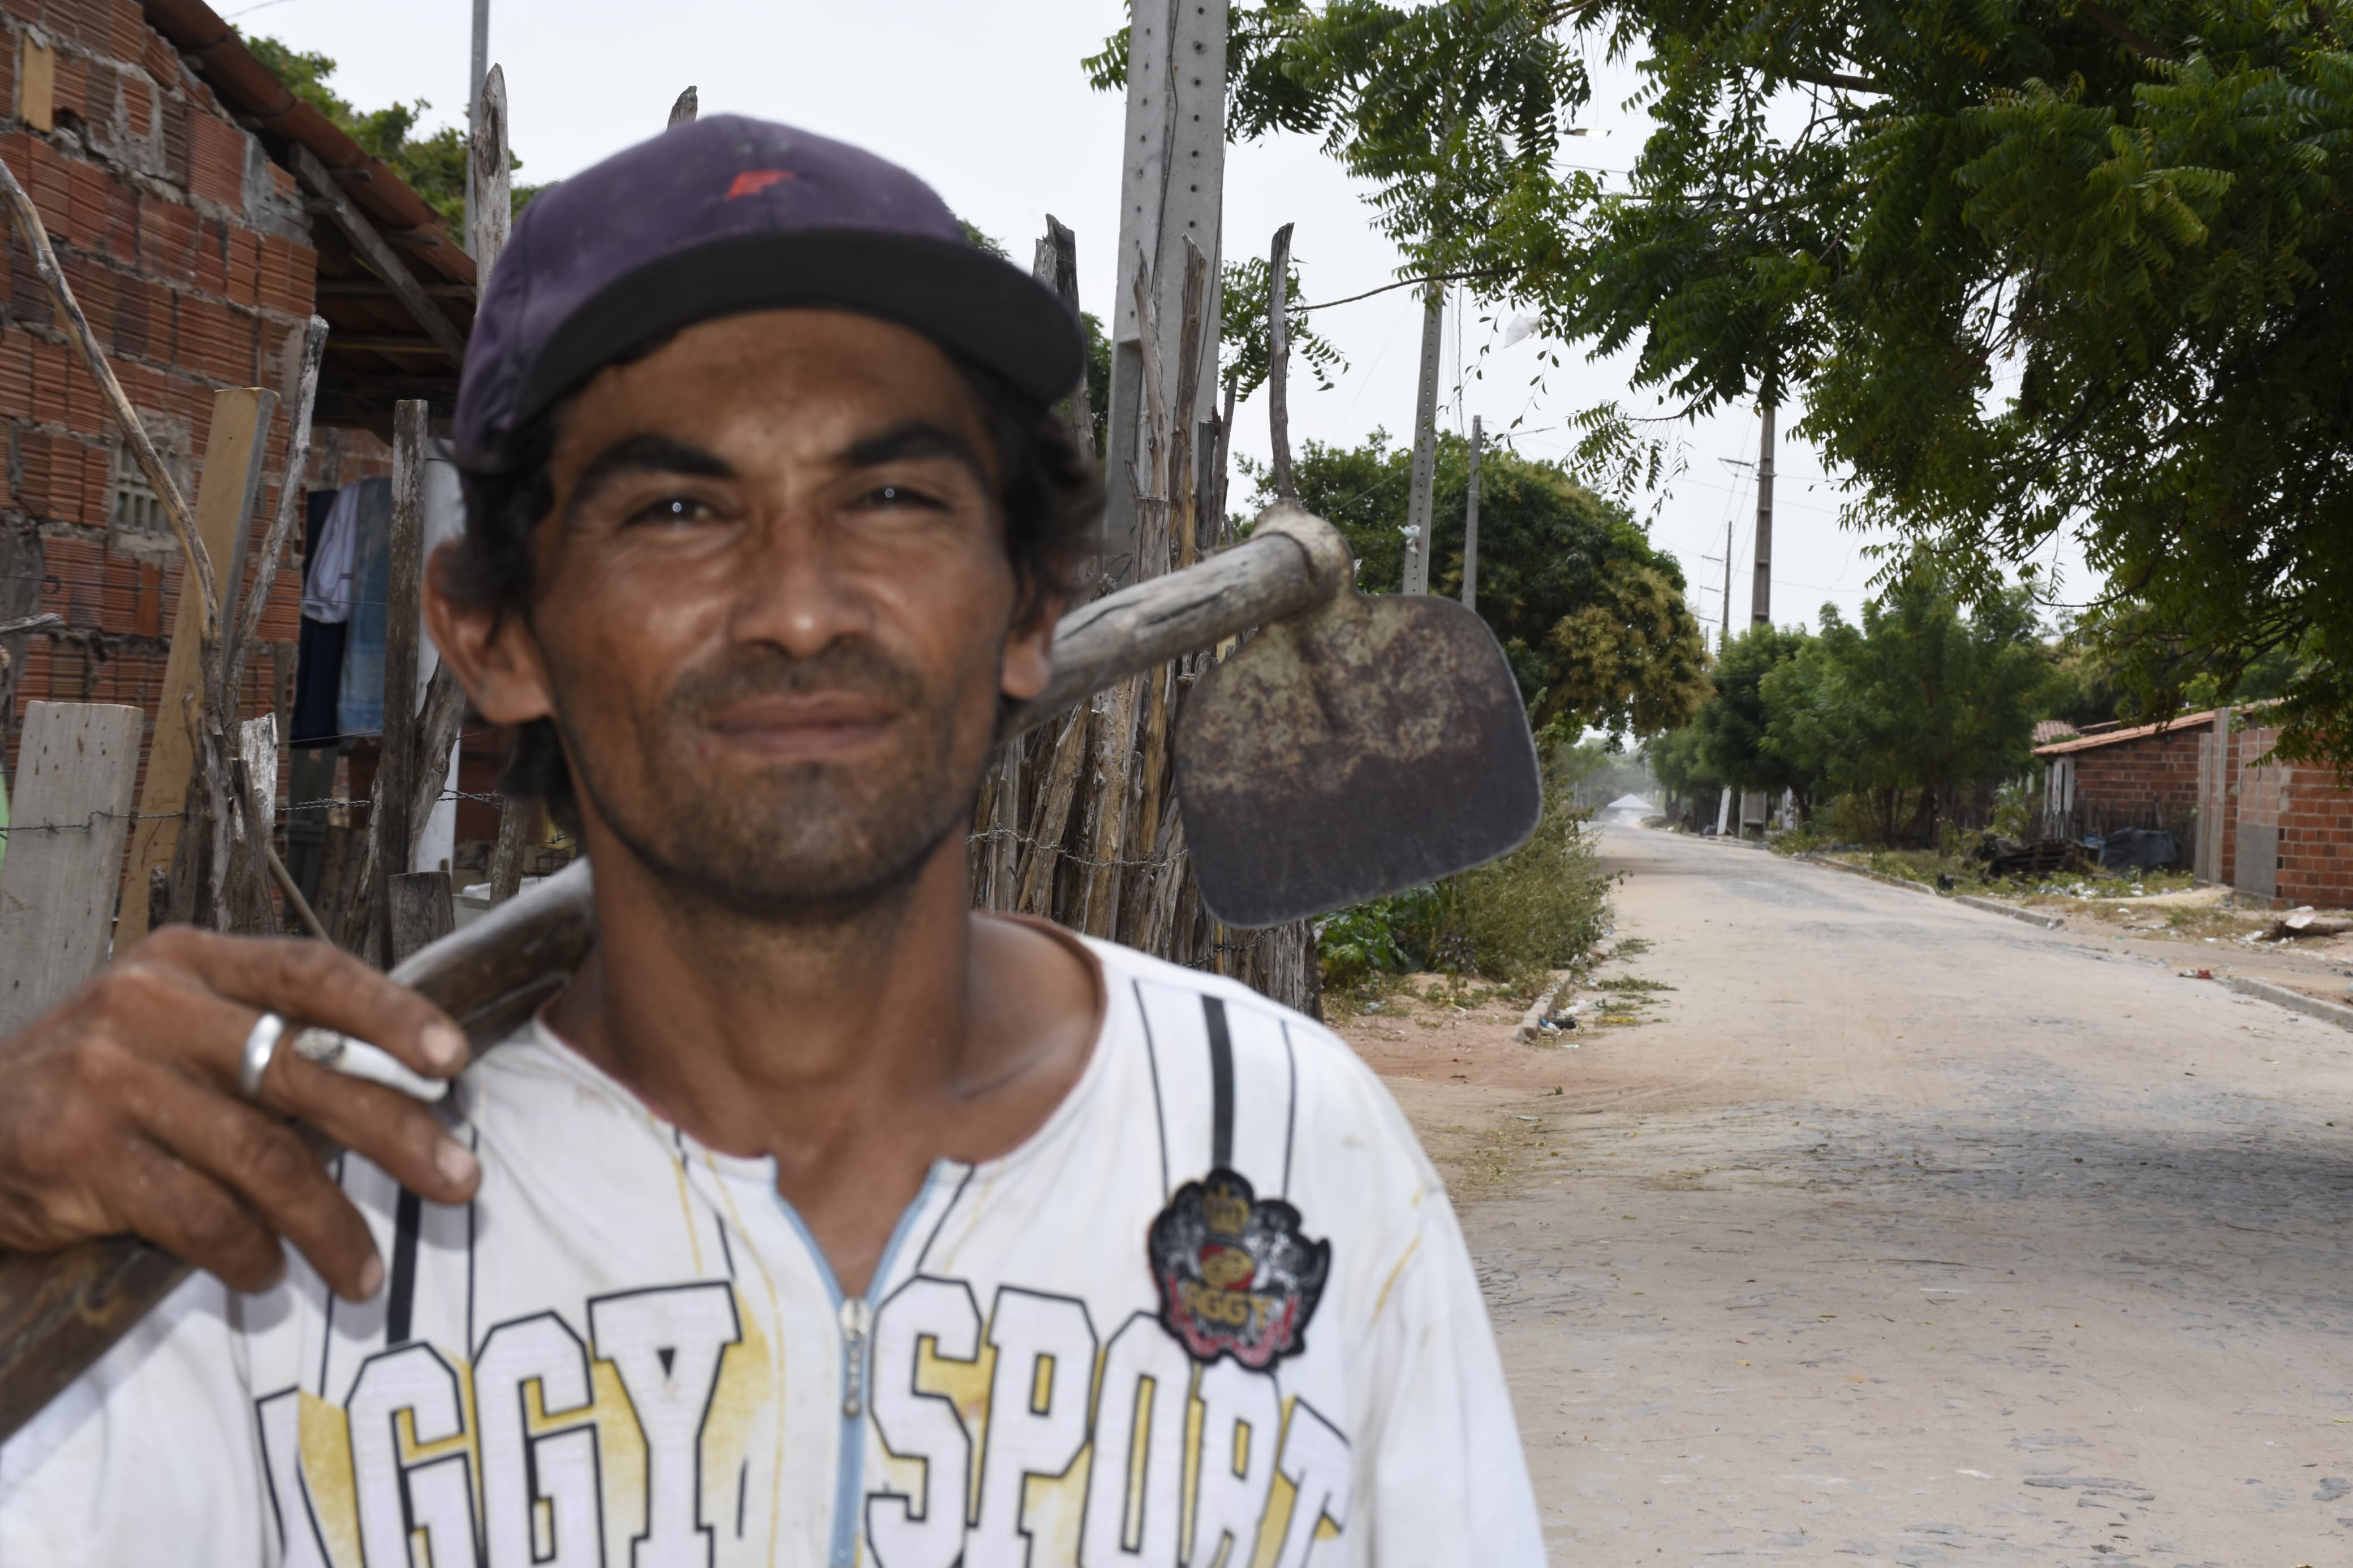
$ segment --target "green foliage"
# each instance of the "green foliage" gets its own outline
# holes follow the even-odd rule
[[[1830,787],[1871,803],[1879,841],[1927,837],[1969,797],[2030,768],[2031,728],[2052,689],[2052,673],[2039,644],[2029,598],[2017,588],[1987,595],[1966,616],[1949,577],[1920,562],[1864,607],[1860,626],[1848,625],[1831,605],[1823,606],[1821,634],[1763,675],[1758,684],[1768,719],[1766,749]],[[1907,802],[1913,809],[1909,829],[1900,817]]]
[[[1517,985],[1534,985],[1547,972],[1581,963],[1601,941],[1607,922],[1608,876],[1599,866],[1584,820],[1555,780],[1548,789],[1546,813],[1529,844],[1496,861],[1440,882],[1353,908],[1319,921],[1316,931],[1324,983],[1329,990],[1366,989],[1385,974],[1430,971],[1484,977]]]
[[[1815,640],[1801,629],[1755,626],[1732,640],[1709,673],[1715,694],[1694,718],[1700,769],[1717,784],[1778,795],[1785,789],[1796,792],[1801,812],[1808,806],[1820,774],[1811,759],[1791,755],[1772,742],[1768,731],[1771,719],[1762,685],[1772,671],[1801,657]]]
[[[1683,604],[1681,570],[1623,510],[1574,482],[1559,466],[1530,460],[1498,447],[1482,457],[1478,611],[1494,631],[1513,665],[1533,721],[1540,727],[1557,718],[1622,734],[1657,731],[1683,722],[1707,694],[1699,627]],[[1310,441],[1293,467],[1302,504],[1342,529],[1359,562],[1358,584],[1376,592],[1400,582],[1411,453],[1377,430],[1354,448]],[[1468,446],[1461,437],[1440,433],[1436,473],[1432,592],[1459,596],[1461,575],[1462,519],[1467,497]],[[1263,471],[1246,464],[1261,505],[1273,500]]]
[[[2353,282],[2353,0],[1439,0],[1409,9],[1369,0],[1263,0],[1233,12],[1230,133],[1308,132],[1376,190],[1377,224],[1407,250],[1409,272],[1470,277],[1483,296],[1534,303],[1553,338],[1634,357],[1634,384],[1693,414],[1758,397],[1803,408],[1797,428],[1854,478],[1848,519],[1932,548],[1971,603],[2066,531],[2079,531],[2113,595],[2111,690],[2132,712],[2169,713],[2204,694],[2244,700],[2285,663],[2283,754],[2353,761],[2353,312],[2337,307]],[[1651,132],[1621,182],[1555,163],[1559,126],[1587,98],[1586,50],[1637,66]],[[1582,456],[1631,486],[1658,484],[1672,468],[1665,440],[1614,405],[1588,412]],[[1124,79],[1124,37],[1087,64],[1099,87]]]
[[[1099,318],[1092,312],[1082,311],[1082,321],[1086,334],[1088,366],[1088,396],[1092,418],[1093,448],[1099,458],[1105,452],[1112,363],[1112,347]]]
[[[2063,531],[2079,529],[2114,597],[2106,679],[2126,710],[2149,716],[2264,686],[2286,656],[2284,752],[2353,761],[2353,315],[2337,305],[2353,283],[2353,9],[2345,0],[1606,0],[1574,24],[1643,70],[1652,132],[1620,193],[1561,184],[1551,213],[1522,233],[1497,232],[1491,265],[1513,265],[1557,335],[1637,351],[1637,383],[1696,409],[1793,393],[1805,407],[1798,429],[1856,477],[1849,519],[1931,543],[1973,600]],[[1589,424],[1588,456],[1646,459],[1655,454],[1627,421],[1602,410]],[[1798,134],[1776,134],[1768,105],[1785,124],[1793,100],[1804,108]]]
[[[243,36],[247,48],[296,96],[310,104],[369,153],[385,162],[455,232],[464,223],[468,151],[466,132],[450,126],[422,138],[412,135],[418,120],[432,105],[422,98],[405,103],[398,101],[373,111],[363,111],[332,89],[327,81],[338,68],[336,60],[322,53],[297,50],[267,35]],[[513,211],[518,216],[540,186],[511,183]],[[523,163],[510,151],[510,169],[520,170]]]
[[[1667,790],[1685,799],[1696,799],[1719,794],[1725,782],[1709,771],[1702,734],[1696,724],[1688,723],[1648,740],[1643,745],[1643,757],[1651,772]]]
[[[1550,28],[1548,8],[1531,0],[1440,0],[1413,6],[1375,0],[1332,0],[1319,9],[1304,0],[1265,0],[1258,6],[1234,5],[1229,26],[1229,134],[1248,141],[1279,131],[1314,135],[1351,174],[1372,184],[1376,226],[1406,251],[1409,273],[1458,271],[1477,236],[1524,207],[1545,205],[1551,189],[1551,164],[1567,120],[1587,98],[1581,61]],[[1082,65],[1098,91],[1125,86],[1129,39],[1123,29]]]
[[[1270,364],[1269,293],[1270,260],[1262,257],[1224,265],[1221,276],[1221,376],[1238,375],[1236,400],[1250,397],[1268,378]],[[1349,368],[1340,352],[1294,311],[1304,303],[1295,263],[1287,279],[1286,309],[1293,366],[1305,365],[1321,391],[1332,388],[1331,374]]]

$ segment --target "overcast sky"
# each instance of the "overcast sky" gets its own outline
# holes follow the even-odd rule
[[[1025,265],[1048,212],[1077,230],[1084,305],[1108,320],[1123,103],[1090,90],[1077,62],[1124,19],[1120,0],[1023,0],[1018,6],[945,0],[666,0],[654,6],[611,0],[492,0],[491,58],[506,70],[513,145],[529,182],[561,178],[660,128],[679,90],[696,85],[702,111],[758,114],[863,145],[910,167]],[[214,0],[228,20],[337,60],[333,87],[364,110],[399,100],[428,99],[427,126],[462,122],[470,65],[471,0]],[[1275,227],[1290,220],[1308,299],[1338,299],[1393,279],[1398,255],[1371,226],[1360,189],[1308,141],[1288,138],[1229,149],[1224,220],[1227,256],[1262,253]],[[1533,457],[1559,457],[1571,443],[1564,421],[1604,399],[1630,397],[1626,365],[1533,340],[1502,349],[1510,317],[1486,321],[1450,322],[1446,419],[1466,431],[1472,414]],[[1684,446],[1685,471],[1650,521],[1654,540],[1683,562],[1694,610],[1712,629],[1720,616],[1725,523],[1734,528],[1733,626],[1747,624],[1757,420],[1748,407],[1675,428]],[[1293,437],[1353,444],[1377,426],[1404,439],[1412,420],[1420,313],[1410,290],[1398,290],[1314,318],[1350,361],[1333,391],[1293,374]],[[1778,449],[1772,609],[1777,622],[1813,624],[1824,600],[1852,617],[1869,588],[1868,541],[1837,525],[1838,494],[1811,447],[1790,439]],[[1596,168],[1624,169],[1639,143],[1642,122],[1620,109],[1634,79],[1597,64],[1598,91],[1571,156]],[[1237,416],[1236,449],[1262,458],[1268,443],[1261,399]],[[2060,556],[2070,600],[2089,585],[2072,546]],[[1564,362],[1534,384],[1545,351]]]

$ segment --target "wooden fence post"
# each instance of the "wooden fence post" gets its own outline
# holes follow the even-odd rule
[[[423,946],[450,933],[454,923],[451,875],[443,870],[393,874],[386,879],[391,963],[397,965]]]
[[[204,701],[201,639],[204,613],[195,583],[184,570],[173,634],[132,844],[129,885],[143,890],[154,868],[173,865],[197,757],[198,710]],[[224,564],[218,577],[225,595],[233,596],[239,575],[232,563],[242,563],[241,542],[258,498],[274,394],[264,389],[228,387],[216,391],[195,515],[197,534],[211,560]],[[119,934],[125,946],[146,932],[148,911],[143,894],[126,901]],[[226,599],[219,610],[226,626],[234,609]]]
[[[376,793],[370,823],[376,868],[371,930],[388,930],[390,880],[412,870],[415,824],[410,812],[417,773],[419,625],[417,612],[420,598],[425,520],[424,484],[428,451],[428,405],[421,400],[402,400],[396,405],[382,733]]]
[[[14,1033],[74,990],[106,960],[121,879],[124,839],[132,805],[143,716],[137,708],[114,705],[34,702],[27,709],[13,795],[8,851],[0,868],[0,1037]],[[142,876],[123,902],[144,912],[146,879]]]

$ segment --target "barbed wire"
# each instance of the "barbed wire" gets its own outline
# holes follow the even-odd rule
[[[1060,858],[1092,868],[1149,868],[1164,867],[1168,863],[1160,858],[1098,860],[1053,846],[1041,846],[1054,849]],[[1007,840],[1034,848],[1041,847],[1040,841],[1034,837],[1008,828],[993,828],[968,835],[967,844],[988,840]]]

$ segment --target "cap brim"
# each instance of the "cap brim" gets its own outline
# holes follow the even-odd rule
[[[1043,408],[1074,393],[1085,370],[1085,344],[1079,322],[1054,292],[1008,262],[959,241],[862,228],[811,228],[730,236],[661,257],[617,279],[590,298],[556,329],[526,374],[516,420],[533,419],[600,368],[639,353],[674,332],[699,322],[756,310],[797,308],[833,308],[868,314],[919,331],[952,354],[994,372],[1016,392]]]

